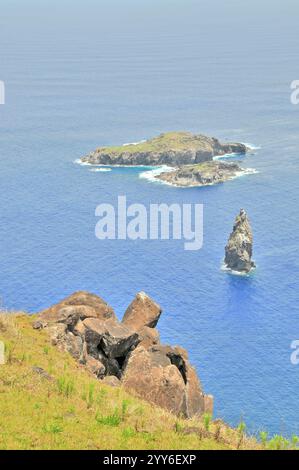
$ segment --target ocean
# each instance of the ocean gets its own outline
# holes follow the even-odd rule
[[[233,426],[244,420],[250,433],[261,431],[289,436],[299,432],[299,366],[291,363],[291,342],[299,338],[298,286],[299,272],[298,246],[299,238],[298,205],[299,106],[290,103],[290,83],[299,77],[298,1],[253,1],[248,4],[238,1],[136,0],[27,2],[2,0],[0,8],[0,80],[5,82],[6,102],[0,108],[0,294],[2,308],[32,313],[51,305],[77,290],[88,290],[101,296],[114,308],[120,318],[137,292],[143,290],[164,307],[159,326],[162,342],[184,346],[197,370],[205,391],[215,396],[215,414]],[[258,172],[215,186],[183,189],[153,182],[140,176],[145,168],[114,168],[108,172],[95,172],[76,163],[79,158],[99,146],[137,142],[171,130],[184,130],[211,135],[223,140],[251,143],[257,150],[240,159],[244,168],[255,168]],[[204,207],[204,245],[200,251],[185,251],[180,240],[98,240],[95,236],[95,208],[100,202],[116,204],[118,195],[126,195],[128,203],[202,203]],[[242,206],[247,210],[253,230],[256,271],[247,277],[233,276],[221,270],[224,248],[236,215]]]

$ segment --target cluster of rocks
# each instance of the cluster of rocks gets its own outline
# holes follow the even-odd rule
[[[159,305],[143,292],[138,293],[127,309],[121,322],[118,321],[112,308],[102,299],[96,295],[81,291],[73,294],[57,304],[39,313],[33,324],[36,329],[46,329],[49,333],[53,344],[63,350],[68,352],[98,378],[111,385],[123,385],[126,389],[131,390],[141,397],[178,415],[189,417],[206,412],[212,414],[213,406],[213,397],[204,394],[195,370],[189,363],[187,353],[183,348],[167,346],[161,344],[156,326],[162,311]]]
[[[233,271],[241,273],[248,273],[255,267],[255,263],[252,260],[252,255],[253,239],[252,230],[246,213],[244,209],[241,209],[235,220],[232,233],[230,234],[228,242],[225,248],[225,259],[224,261],[227,268]]]
[[[206,186],[224,182],[232,179],[247,171],[236,163],[230,162],[213,161],[195,165],[186,165],[172,171],[163,172],[155,177],[160,180],[176,186],[186,187],[195,186]]]

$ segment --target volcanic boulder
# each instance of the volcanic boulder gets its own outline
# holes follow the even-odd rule
[[[116,320],[116,316],[112,308],[102,299],[96,295],[83,291],[79,291],[74,293],[62,301],[39,313],[38,319],[34,326],[38,329],[46,326],[52,323],[63,323],[73,327],[77,324],[78,320],[83,320],[86,318],[97,318],[102,320],[106,320],[112,318]]]
[[[46,328],[50,335],[53,344],[66,351],[87,368],[87,370],[105,383],[115,386],[121,384],[141,397],[178,415],[189,417],[196,415],[200,415],[206,411],[212,413],[213,401],[212,397],[203,393],[202,388],[194,368],[189,364],[187,352],[183,348],[160,345],[159,332],[155,327],[162,312],[161,308],[148,296],[143,291],[138,294],[127,309],[121,323],[117,319],[111,307],[99,297],[85,292],[78,292],[59,303],[40,313],[32,326],[37,329]]]
[[[87,355],[86,358],[86,368],[94,375],[99,378],[103,378],[105,376],[106,370],[106,369],[103,363],[100,361],[91,356]]]
[[[127,389],[132,390],[141,397],[149,401],[178,415],[182,414],[186,415],[186,410],[185,383],[182,375],[177,367],[171,363],[170,359],[165,354],[157,352],[151,349],[147,350],[143,347],[139,347],[131,354],[126,365],[122,381],[124,385]]]
[[[123,379],[123,383],[126,388],[133,390],[141,397],[178,415],[181,415],[189,418],[195,415],[200,415],[205,412],[205,405],[204,394],[194,368],[190,364],[187,358],[187,353],[182,348],[159,345],[161,346],[153,346],[147,349],[141,346],[137,347],[130,355],[124,371]]]
[[[98,351],[102,350],[107,357],[112,358],[122,357],[130,350],[137,345],[140,341],[137,333],[121,324],[113,320],[109,320],[105,322],[93,318],[89,318],[83,321],[85,328],[85,340],[88,347],[92,349],[97,348]]]
[[[156,303],[148,296],[143,292],[139,292],[136,296],[127,309],[123,317],[122,322],[125,325],[135,330],[136,331],[140,331],[144,327],[154,328],[157,324],[159,319],[162,312],[161,307]]]

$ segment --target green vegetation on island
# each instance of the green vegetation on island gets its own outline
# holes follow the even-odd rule
[[[180,131],[178,132],[168,132],[148,140],[137,143],[125,144],[120,146],[100,147],[82,158],[81,161],[86,163],[98,165],[150,165],[155,166],[162,165],[179,166],[189,164],[200,163],[206,161],[212,161],[214,156],[220,156],[228,153],[243,154],[248,150],[244,144],[238,143],[221,143],[218,139],[199,134],[193,134],[189,132]]]

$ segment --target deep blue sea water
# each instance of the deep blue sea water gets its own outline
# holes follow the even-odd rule
[[[248,5],[238,1],[115,1],[2,1],[0,8],[0,78],[6,84],[6,104],[0,107],[0,295],[5,308],[34,312],[46,307],[78,289],[92,290],[108,301],[120,317],[136,293],[143,289],[164,307],[159,327],[163,341],[184,346],[195,364],[205,390],[215,396],[215,414],[235,426],[243,418],[251,432],[265,429],[272,433],[299,434],[299,367],[290,363],[290,341],[299,338],[298,285],[299,272],[298,249],[299,244],[298,203],[299,107],[290,104],[290,82],[299,78],[298,1],[253,1]],[[257,169],[258,173],[213,187],[182,189],[151,183],[139,177],[140,168],[115,169],[108,173],[96,173],[73,162],[97,146],[139,141],[169,130],[189,130],[215,136],[221,139],[252,143],[260,149],[244,158],[242,165]],[[129,203],[204,203],[204,246],[200,251],[187,252],[180,241],[98,241],[94,235],[96,206],[103,202],[116,203],[118,195],[126,195]],[[246,278],[232,276],[220,270],[225,244],[235,216],[241,206],[247,210],[254,230],[254,258],[257,264],[257,272]]]

